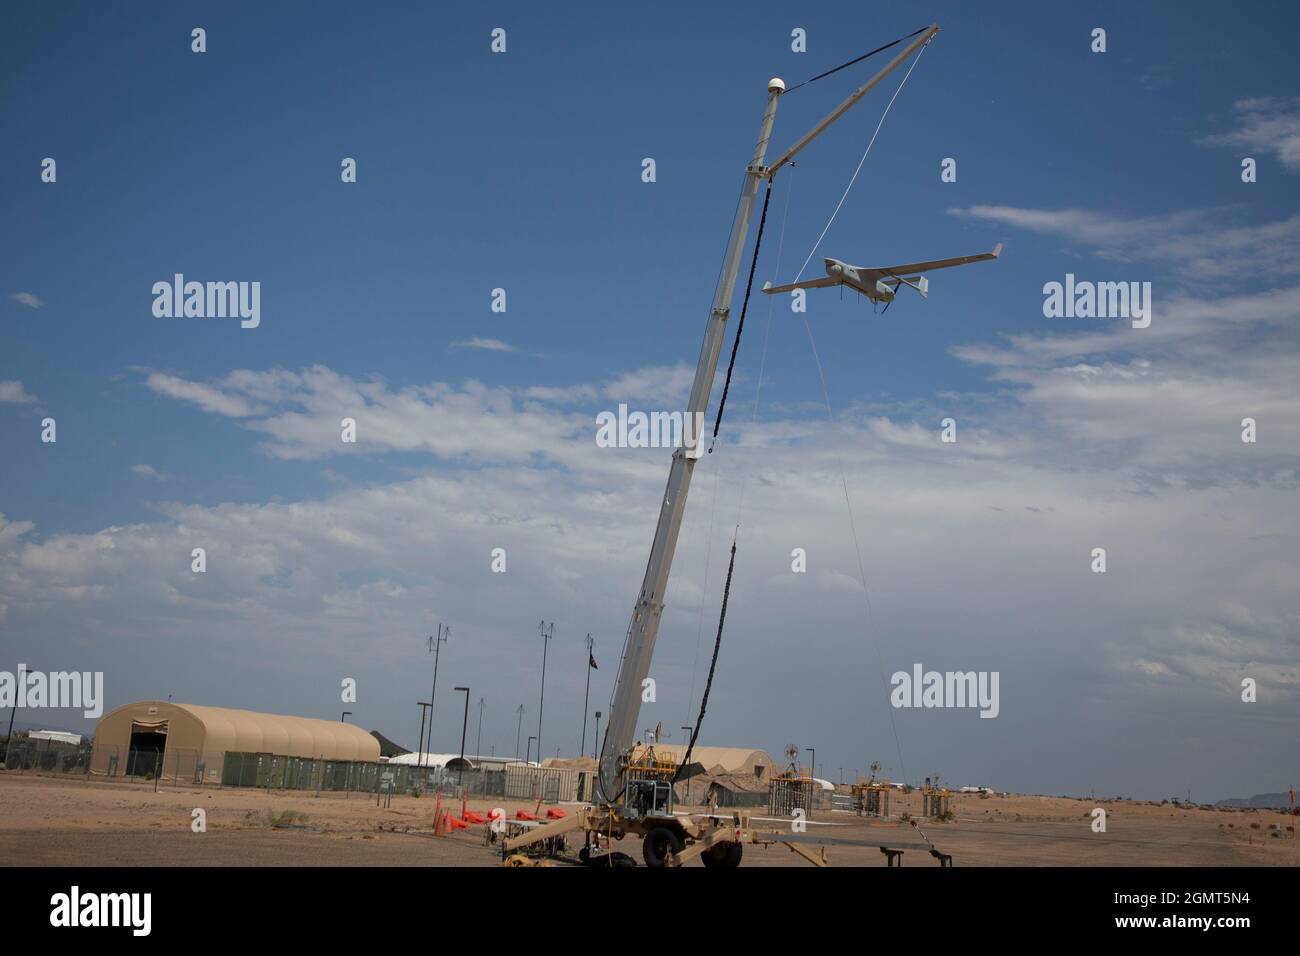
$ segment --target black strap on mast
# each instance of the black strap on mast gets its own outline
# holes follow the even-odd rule
[[[772,191],[772,182],[769,178],[752,256],[745,294],[737,327],[723,389],[716,415],[712,438],[708,451],[712,453],[719,432],[720,424],[729,391],[750,296]]]

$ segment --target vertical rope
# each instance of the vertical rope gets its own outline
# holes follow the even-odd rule
[[[724,590],[720,616],[711,663],[702,698],[699,714],[684,756],[673,777],[671,783],[676,783],[689,762],[706,710],[720,649],[721,640],[728,604],[736,551],[736,544],[733,538]]]
[[[849,524],[854,544],[868,617],[869,635],[876,652],[878,671],[883,697],[887,701],[889,697],[889,689],[884,674],[884,664],[879,644],[874,638],[875,627],[874,614],[869,594],[861,550],[842,458],[837,453],[836,458],[839,469],[849,520]],[[834,425],[833,415],[825,375],[810,325],[805,317],[804,322],[820,379],[829,422]],[[893,709],[890,705],[887,710],[902,774],[905,783],[907,778]]]

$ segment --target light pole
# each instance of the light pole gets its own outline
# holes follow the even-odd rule
[[[20,663],[17,673],[17,680],[15,686],[15,693],[6,741],[6,745],[4,766],[8,766],[11,754],[14,721],[20,697],[19,691],[24,687],[24,669],[26,665]]]
[[[804,748],[812,753],[812,765],[810,775],[812,780],[811,785],[812,790],[809,794],[809,798],[810,802],[814,799],[820,800],[820,791],[815,776],[815,748]],[[811,814],[811,805],[808,810]]]
[[[518,760],[518,744],[520,741],[522,722],[522,718],[524,711],[524,706],[521,702],[517,709],[518,718],[517,727],[517,733],[515,759]]]
[[[432,703],[417,701],[417,705],[421,708],[421,722],[419,743],[417,747],[417,756],[416,767],[423,767],[425,758],[424,743],[425,720]]]
[[[602,713],[596,710],[595,715],[596,726],[595,729],[595,737],[593,749],[593,758],[598,758],[600,745],[599,730]]]
[[[542,724],[544,700],[545,678],[547,650],[549,641],[553,636],[554,623],[549,624],[549,632],[546,622],[541,621],[539,627],[544,644],[543,663],[541,675],[541,692],[539,704],[538,735],[537,733],[539,763],[542,744]]]
[[[586,716],[589,700],[590,674],[594,664],[593,640],[589,632],[586,637],[586,644],[588,651],[588,660],[586,668],[586,691],[584,695],[584,702],[582,724],[582,741],[579,751],[579,756],[583,756],[585,752]]]
[[[481,756],[481,725],[485,700],[481,695],[479,705],[479,711],[476,735],[476,745],[475,756]]]
[[[433,705],[436,701],[436,686],[441,643],[446,642],[450,634],[450,626],[446,625],[444,634],[444,626],[440,621],[437,639],[429,635],[429,649],[435,653],[435,667],[431,692],[428,735],[429,748],[431,752],[432,744],[433,718]],[[423,737],[421,737],[421,754],[424,754]],[[423,762],[423,755],[419,760]]]
[[[455,687],[453,691],[460,692],[464,692],[465,696],[464,712],[462,732],[462,737],[460,753],[460,762],[458,768],[458,787],[462,785],[463,781],[464,752],[467,727],[469,693],[470,687]]]

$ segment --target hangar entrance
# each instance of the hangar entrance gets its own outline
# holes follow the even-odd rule
[[[126,776],[141,776],[158,773],[161,767],[167,740],[167,721],[157,723],[145,724],[137,722],[132,724],[126,768]]]

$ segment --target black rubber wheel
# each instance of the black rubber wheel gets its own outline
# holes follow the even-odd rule
[[[674,854],[680,853],[683,847],[683,843],[677,834],[671,829],[664,827],[656,827],[648,832],[643,841],[643,857],[647,867],[658,868],[667,866],[667,857],[670,852]]]
[[[637,864],[634,858],[625,853],[616,851],[611,853],[602,853],[589,856],[585,862],[587,866],[595,868],[635,868]]]
[[[705,867],[733,868],[740,865],[743,855],[743,846],[740,842],[728,841],[717,843],[705,850],[701,856],[702,861]]]

